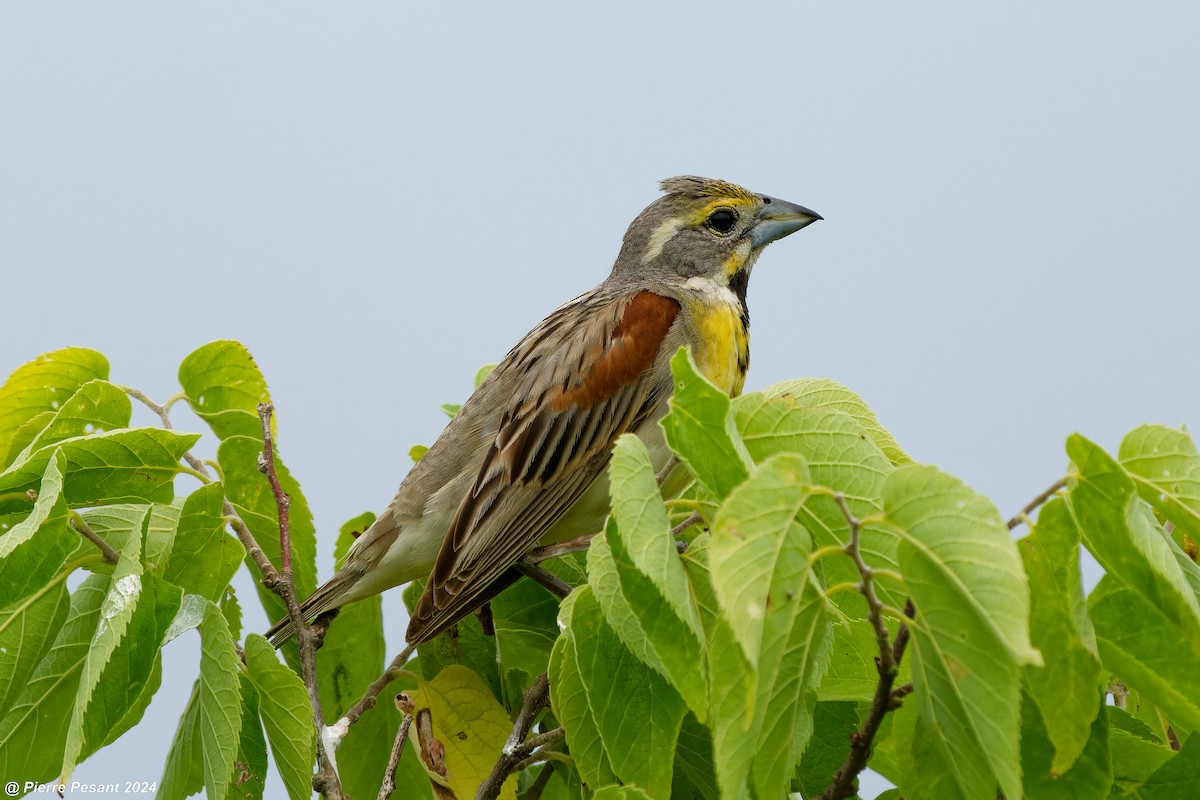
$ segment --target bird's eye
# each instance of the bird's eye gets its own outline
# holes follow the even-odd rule
[[[712,213],[706,221],[706,225],[714,231],[720,234],[728,234],[733,228],[736,220],[736,216],[733,211],[727,208],[719,208]]]

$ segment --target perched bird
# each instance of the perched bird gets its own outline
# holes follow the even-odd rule
[[[664,193],[632,222],[608,279],[558,309],[520,340],[470,397],[437,440],[409,472],[387,510],[358,538],[334,576],[302,604],[306,620],[411,580],[429,577],[407,629],[407,641],[416,644],[429,640],[486,602],[520,575],[513,566],[532,548],[599,530],[609,502],[605,470],[616,438],[632,431],[646,443],[657,470],[670,458],[659,423],[674,385],[668,362],[680,346],[690,346],[697,366],[708,379],[732,396],[741,392],[749,362],[749,320],[745,295],[752,266],[766,245],[823,218],[808,209],[719,180],[687,176],[662,181]],[[294,633],[286,618],[267,633],[277,646]]]

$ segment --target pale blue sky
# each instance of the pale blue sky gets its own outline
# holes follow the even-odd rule
[[[325,576],[338,523],[364,510],[382,510],[408,466],[408,446],[432,441],[445,421],[437,404],[463,399],[477,366],[496,360],[547,312],[605,277],[627,223],[656,195],[656,180],[683,172],[725,178],[816,209],[827,219],[768,250],[752,279],[753,361],[747,389],[806,374],[833,377],[860,393],[913,456],[952,471],[1012,513],[1062,473],[1064,437],[1076,429],[1112,448],[1138,422],[1197,423],[1200,178],[1200,8],[1193,3],[672,3],[427,5],[266,3],[243,4],[6,4],[0,13],[0,260],[5,281],[0,373],[43,351],[74,343],[106,352],[116,380],[167,398],[181,357],[212,338],[240,338],[258,358],[279,408],[281,449],[316,513]],[[192,640],[171,645],[165,684],[140,730],[79,768],[80,780],[156,780],[198,659]],[[389,634],[398,647],[404,626],[394,615]]]

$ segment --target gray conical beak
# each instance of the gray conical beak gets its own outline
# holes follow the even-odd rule
[[[750,232],[753,247],[758,248],[789,235],[823,218],[817,213],[799,205],[763,195],[765,205],[757,216],[757,222]]]

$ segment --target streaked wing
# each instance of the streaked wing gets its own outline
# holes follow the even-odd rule
[[[502,416],[495,440],[485,456],[476,480],[452,520],[427,586],[414,611],[407,633],[408,642],[420,643],[438,634],[493,595],[489,589],[582,494],[607,465],[614,441],[649,417],[670,388],[670,378],[653,380],[653,367],[680,308],[675,300],[643,290],[635,294],[605,298],[593,292],[556,311],[513,350],[489,380],[510,381],[511,390],[501,401],[513,404]]]

